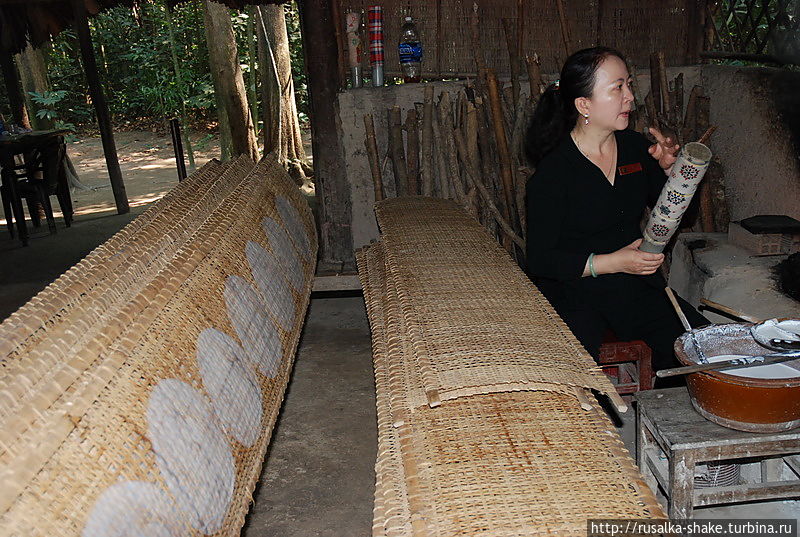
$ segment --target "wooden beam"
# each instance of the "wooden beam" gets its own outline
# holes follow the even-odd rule
[[[339,261],[351,266],[355,263],[352,243],[350,187],[346,177],[335,107],[338,85],[338,54],[334,29],[331,0],[307,0],[299,3],[306,67],[308,78],[315,179],[320,209],[321,261],[326,262]]]
[[[91,37],[84,0],[72,0],[74,19],[74,24],[79,40],[86,78],[97,117],[106,162],[118,214],[128,213],[130,209],[118,159],[108,107],[103,92],[99,79],[96,61],[91,41]]]

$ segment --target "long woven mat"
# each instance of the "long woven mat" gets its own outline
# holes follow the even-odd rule
[[[375,205],[388,265],[410,333],[415,357],[422,374],[426,398],[432,406],[443,400],[474,394],[541,388],[571,394],[575,387],[589,388],[611,395],[617,394],[612,385],[544,297],[482,227],[452,201],[419,197],[389,199]]]
[[[575,397],[552,390],[469,395],[445,401],[433,409],[421,397],[426,388],[414,352],[413,337],[389,265],[388,245],[379,243],[356,253],[373,338],[378,414],[378,448],[373,536],[430,535],[585,535],[587,517],[661,517],[665,515],[645,484],[609,420],[597,410],[583,410]]]
[[[237,535],[243,522],[288,378],[311,289],[317,245],[311,211],[284,171],[269,157],[254,167],[242,159],[223,168],[216,164],[204,169],[202,178],[191,179],[49,287],[8,324],[0,324],[0,334],[25,325],[30,333],[15,339],[0,359],[0,400],[17,410],[0,416],[0,535],[26,536],[99,535]],[[207,175],[213,168],[223,173]]]

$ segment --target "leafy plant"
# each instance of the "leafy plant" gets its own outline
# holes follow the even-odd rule
[[[61,119],[57,110],[58,106],[69,93],[65,90],[58,90],[54,91],[46,91],[41,93],[33,92],[29,92],[32,102],[43,107],[36,111],[36,117],[46,120],[53,123],[54,128],[59,129],[65,129],[74,131],[76,128],[75,124]],[[77,141],[77,137],[73,134],[69,134],[65,136],[65,140],[69,142]]]

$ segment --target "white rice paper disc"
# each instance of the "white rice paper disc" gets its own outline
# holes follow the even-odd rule
[[[174,502],[166,492],[154,483],[131,481],[123,481],[110,486],[99,496],[93,507],[82,532],[82,537],[179,537],[185,533],[185,527],[182,521],[182,516]]]
[[[255,242],[248,241],[246,248],[246,256],[252,272],[253,277],[264,299],[265,304],[268,310],[284,330],[289,331],[293,328],[296,311],[296,307],[293,296],[283,276],[283,269],[274,255]]]
[[[220,530],[231,501],[235,482],[235,466],[229,443],[214,414],[211,406],[200,392],[188,384],[178,379],[164,379],[157,384],[150,395],[147,410],[148,435],[153,447],[157,465],[167,486],[192,527],[206,534],[212,534]]]
[[[244,352],[234,339],[214,328],[202,331],[197,340],[197,360],[204,386],[211,398],[212,405],[226,432],[246,447],[252,446],[258,437],[261,428],[262,408],[261,391],[254,373],[245,357]]]
[[[294,289],[299,292],[303,289],[305,283],[304,268],[301,261],[297,255],[296,249],[293,245],[286,232],[277,221],[268,217],[261,222],[267,236],[270,246],[272,250],[284,266],[285,272],[287,279]]]
[[[266,305],[264,300],[248,281],[239,276],[233,275],[226,279],[224,291],[224,297],[229,318],[238,337],[242,344],[243,356],[256,370],[273,379],[277,373],[283,354],[283,348],[276,323],[265,314]]]
[[[291,203],[288,199],[282,196],[276,196],[276,207],[279,214],[290,237],[299,250],[303,258],[307,261],[311,261],[311,248],[307,232],[306,227],[296,208]]]

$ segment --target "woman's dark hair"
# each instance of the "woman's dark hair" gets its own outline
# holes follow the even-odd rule
[[[558,145],[563,137],[573,128],[577,120],[578,112],[574,105],[575,99],[581,97],[591,98],[598,66],[607,56],[615,56],[625,62],[623,55],[615,49],[599,46],[581,50],[574,53],[567,59],[561,71],[558,86],[551,84],[540,97],[526,133],[524,148],[528,162],[535,167],[543,157]]]

